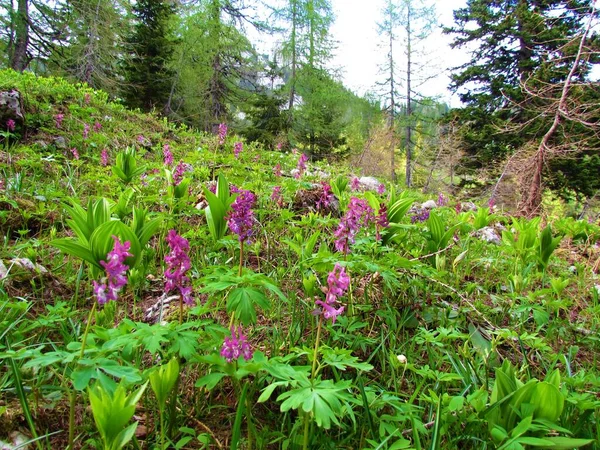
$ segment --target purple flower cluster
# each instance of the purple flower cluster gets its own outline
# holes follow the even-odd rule
[[[332,272],[330,272],[327,279],[328,285],[325,301],[320,300],[316,300],[315,304],[321,308],[319,314],[322,313],[325,319],[332,319],[332,323],[335,323],[337,316],[343,313],[345,306],[335,307],[339,302],[339,297],[343,296],[348,288],[350,283],[350,277],[345,273],[345,268],[336,263]]]
[[[430,211],[427,209],[421,209],[411,216],[411,223],[421,222],[425,222],[429,219]]]
[[[77,149],[75,148],[71,148],[70,151],[75,160],[79,160],[80,158],[80,156]]]
[[[173,184],[174,186],[178,186],[180,184],[184,177],[187,167],[185,163],[181,160],[180,161],[176,167],[172,177],[173,179]]]
[[[384,194],[386,189],[384,184],[382,183],[380,183],[377,188],[377,193],[380,195]]]
[[[100,122],[96,121],[93,127],[94,132],[98,132],[101,131],[102,127],[102,124]]]
[[[329,184],[325,182],[321,182],[322,190],[321,194],[319,198],[316,203],[316,209],[321,210],[328,207],[336,199]]]
[[[87,105],[89,105],[91,100],[91,95],[88,93],[87,92],[84,96],[84,103]]]
[[[167,265],[165,272],[165,276],[167,280],[165,284],[165,291],[169,292],[174,290],[178,290],[183,302],[189,305],[193,305],[192,289],[189,284],[190,280],[185,273],[190,269],[191,265],[190,259],[188,254],[189,250],[189,242],[184,238],[178,235],[173,228],[167,234],[166,240],[170,248],[170,252],[165,257],[165,261]]]
[[[7,130],[11,132],[13,132],[14,131],[16,126],[16,122],[12,119],[8,119],[6,123]]]
[[[273,172],[276,177],[280,177],[282,176],[281,165],[282,164],[278,163],[274,166],[273,171]]]
[[[354,176],[351,180],[350,185],[352,191],[358,191],[360,188],[360,181],[358,177]]]
[[[348,210],[340,222],[339,226],[334,235],[336,237],[335,246],[337,250],[346,254],[349,252],[349,244],[355,242],[355,236],[362,226],[366,226],[375,219],[373,210],[368,204],[366,200],[352,197],[349,206]]]
[[[440,192],[436,203],[438,207],[443,207],[447,205],[448,204],[448,200],[444,195],[444,194]]]
[[[251,359],[253,355],[252,349],[246,337],[242,332],[242,328],[238,326],[237,330],[232,326],[230,337],[225,337],[220,354],[225,358],[228,363],[235,361],[241,356],[247,361]]]
[[[89,135],[90,128],[89,124],[85,123],[84,125],[83,134],[83,140],[88,139]]]
[[[378,215],[375,217],[376,231],[376,240],[381,240],[380,231],[383,228],[387,228],[389,225],[387,214],[387,208],[385,204],[380,204]]]
[[[243,149],[243,143],[241,142],[236,142],[234,145],[234,150],[233,148],[234,155],[236,159],[240,157],[239,156]]]
[[[281,186],[275,186],[271,195],[270,198],[278,207],[282,207],[283,205],[283,198],[281,192]]]
[[[113,235],[114,244],[113,249],[107,256],[107,261],[100,261],[106,272],[106,277],[104,277],[101,283],[93,280],[93,291],[99,305],[102,305],[112,300],[117,301],[119,291],[128,283],[125,274],[129,267],[124,264],[125,258],[133,256],[129,251],[132,244],[128,241],[121,245],[118,237]]]
[[[297,165],[297,172],[295,176],[297,179],[301,178],[304,173],[306,169],[306,164],[309,158],[305,155],[307,154],[302,153],[299,158]]]
[[[60,113],[54,116],[55,124],[56,128],[61,128],[63,120],[64,120],[64,114]]]
[[[164,144],[163,149],[164,166],[165,165],[170,167],[173,163],[173,155],[170,149],[170,148],[169,144]]]
[[[108,165],[109,161],[109,157],[108,152],[106,148],[104,148],[101,153],[101,165],[105,167]]]
[[[494,197],[491,197],[488,202],[488,206],[491,211],[494,207],[496,203],[496,201]]]
[[[219,145],[223,145],[224,144],[228,129],[227,124],[223,123],[220,123],[218,127],[218,131]]]
[[[241,190],[236,188],[232,191],[239,193],[237,197],[231,206],[231,209],[226,217],[228,226],[233,233],[237,234],[240,242],[249,241],[253,233],[254,219],[254,212],[252,211],[256,198],[253,193],[247,190]]]

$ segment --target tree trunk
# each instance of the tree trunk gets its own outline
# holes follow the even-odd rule
[[[395,168],[395,111],[396,107],[395,100],[395,86],[394,71],[393,48],[394,35],[390,27],[389,42],[389,56],[390,78],[390,110],[388,119],[388,123],[390,138],[390,153],[391,175],[391,179],[392,183],[396,183],[397,179]],[[390,24],[393,23],[393,17],[390,9]]]
[[[406,24],[407,40],[407,49],[406,53],[407,57],[407,67],[406,74],[407,82],[406,99],[407,103],[406,116],[407,123],[406,130],[406,186],[410,188],[412,185],[412,171],[411,167],[412,161],[412,113],[411,78],[411,51],[412,53],[411,44],[411,4],[409,0],[407,4],[407,20]]]
[[[27,53],[29,45],[29,5],[28,0],[18,0],[18,8],[15,20],[15,27],[16,33],[13,53],[11,59],[11,66],[15,71],[23,72],[29,63]]]

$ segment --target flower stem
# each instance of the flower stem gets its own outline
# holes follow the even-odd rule
[[[179,297],[179,324],[181,325],[183,321],[183,297],[181,294]]]
[[[316,373],[318,354],[323,317],[320,315],[317,330],[317,336],[316,336],[311,374],[311,383],[313,382],[315,377]],[[309,433],[310,423],[310,413],[306,413],[304,417],[304,431],[303,446],[303,450],[307,450],[308,448]]]
[[[241,277],[242,273],[243,266],[243,262],[244,244],[244,240],[240,241],[240,255],[238,273],[238,277]]]
[[[77,395],[73,389],[70,396],[69,421],[68,449],[73,450],[74,441],[75,433],[75,410]],[[94,301],[88,317],[88,319],[84,333],[81,348],[79,360],[83,358],[88,334],[93,317],[96,310],[97,301]]]

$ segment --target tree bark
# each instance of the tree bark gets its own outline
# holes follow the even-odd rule
[[[18,0],[18,7],[15,19],[15,37],[14,50],[11,56],[11,66],[15,71],[23,72],[27,67],[29,62],[27,53],[29,45],[29,0]]]

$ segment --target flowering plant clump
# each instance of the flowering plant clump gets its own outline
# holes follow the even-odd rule
[[[236,329],[232,326],[231,331],[231,336],[225,337],[220,354],[230,363],[242,356],[247,361],[251,359],[253,355],[252,349],[246,337],[242,332],[241,326]]]
[[[488,206],[491,211],[494,207],[496,203],[496,201],[494,197],[491,197],[488,202]]]
[[[377,193],[380,195],[384,194],[386,189],[385,190],[385,185],[382,183],[380,183],[377,188]]]
[[[322,191],[320,196],[316,203],[316,209],[321,210],[328,207],[335,199],[331,186],[327,183],[321,182],[322,187]]]
[[[55,124],[56,128],[61,128],[63,120],[64,120],[64,114],[60,113],[54,116]]]
[[[354,176],[351,180],[350,185],[352,191],[358,191],[360,188],[360,181],[358,177]]]
[[[224,144],[228,129],[227,124],[223,123],[220,123],[218,127],[218,133],[219,145],[223,145]]]
[[[274,172],[275,177],[280,177],[282,176],[281,165],[280,163],[277,163],[273,169],[273,174]]]
[[[281,186],[275,186],[271,195],[270,198],[278,207],[282,207],[283,205],[283,198],[281,192]]]
[[[240,157],[239,156],[243,149],[243,143],[241,142],[236,142],[234,145],[234,150],[233,148],[234,155],[236,159]]]
[[[411,223],[421,222],[425,222],[429,219],[430,211],[427,209],[422,209],[412,216],[411,217]]]
[[[75,160],[79,160],[80,158],[80,156],[77,149],[75,148],[71,148],[70,151]]]
[[[84,124],[83,135],[83,140],[88,139],[89,135],[90,127],[90,125],[86,123]]]
[[[120,290],[128,283],[125,274],[129,267],[124,264],[125,258],[133,256],[129,251],[131,246],[129,240],[122,244],[118,237],[113,235],[114,245],[113,250],[108,253],[107,257],[107,261],[100,261],[106,272],[106,277],[104,277],[101,283],[93,280],[93,291],[99,305],[102,305],[111,300],[116,301]]]
[[[171,166],[173,163],[173,155],[170,149],[170,148],[169,144],[164,144],[163,148],[163,152],[164,164],[167,166]]]
[[[337,250],[346,254],[349,252],[349,244],[355,242],[355,236],[362,226],[366,226],[374,220],[374,211],[368,204],[366,200],[352,197],[349,206],[348,210],[340,222],[339,226],[334,235],[336,237],[335,246]]]
[[[100,122],[96,121],[93,127],[94,132],[98,132],[101,131],[102,127],[102,124]]]
[[[12,119],[8,119],[6,123],[7,130],[11,132],[13,132],[14,131],[16,126],[16,122]]]
[[[448,200],[444,195],[444,194],[440,192],[438,196],[437,203],[436,201],[437,206],[442,207],[447,205],[448,204]]]
[[[185,273],[190,269],[191,265],[190,259],[188,254],[189,250],[189,242],[184,238],[178,235],[173,228],[167,234],[166,240],[170,248],[170,252],[165,257],[165,261],[167,265],[165,272],[165,276],[167,280],[165,284],[165,291],[170,292],[174,290],[178,291],[184,303],[191,305],[193,304],[192,289],[189,283],[191,282]]]
[[[178,186],[181,182],[183,179],[187,168],[186,164],[181,161],[180,159],[180,161],[176,167],[174,172],[173,175],[173,184],[174,186]]]
[[[376,231],[376,240],[381,240],[380,231],[383,228],[387,228],[389,225],[387,214],[387,208],[385,204],[380,204],[378,215],[375,217]]]
[[[305,155],[307,154],[302,153],[299,158],[297,165],[297,172],[295,176],[295,178],[299,179],[304,173],[306,169],[306,164],[309,158]]]
[[[104,168],[105,167],[109,164],[109,157],[108,152],[106,148],[104,148],[101,153],[101,164]]]
[[[256,198],[253,193],[247,190],[242,190],[235,188],[231,190],[239,194],[231,206],[231,209],[226,217],[228,227],[233,233],[237,234],[240,242],[249,242],[253,233],[254,221],[254,213],[252,209],[255,203]]]
[[[346,273],[344,267],[336,263],[333,270],[328,275],[327,281],[328,283],[327,291],[325,301],[320,300],[316,300],[315,303],[320,309],[317,314],[323,314],[324,319],[332,319],[332,323],[335,323],[337,316],[343,313],[345,308],[343,305],[337,308],[336,307],[339,302],[339,298],[344,295],[348,288],[350,283],[350,278]]]

